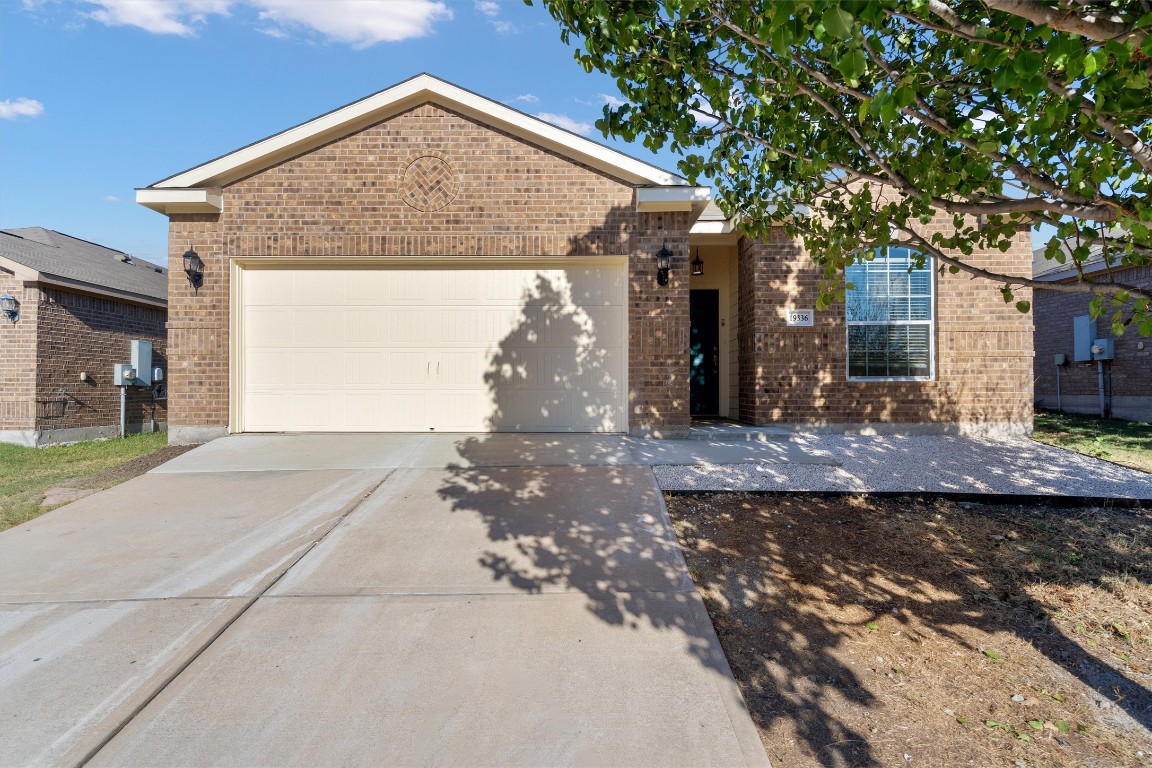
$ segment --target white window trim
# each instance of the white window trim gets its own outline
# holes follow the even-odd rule
[[[929,279],[931,318],[927,321],[893,321],[882,323],[859,321],[848,321],[847,309],[845,305],[845,340],[844,356],[846,380],[850,382],[887,382],[932,381],[936,379],[936,345],[937,311],[936,269],[932,267],[933,259],[929,254],[923,254],[928,268]],[[851,376],[850,369],[849,333],[851,328],[868,325],[889,326],[929,325],[929,373],[925,376]],[[907,248],[910,252],[916,249]]]

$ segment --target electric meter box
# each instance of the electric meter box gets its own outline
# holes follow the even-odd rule
[[[1091,348],[1096,338],[1096,321],[1089,315],[1073,317],[1074,350],[1073,361],[1078,362],[1085,362],[1095,360]]]
[[[151,386],[153,382],[153,345],[151,341],[133,340],[131,344],[131,366],[136,370],[136,377],[131,385],[138,386]]]
[[[1099,360],[1104,361],[1115,359],[1115,339],[1095,339],[1092,346],[1093,360]]]

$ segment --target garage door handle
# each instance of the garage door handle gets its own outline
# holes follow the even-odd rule
[[[438,361],[437,364],[437,374],[439,377],[440,371],[440,361]]]

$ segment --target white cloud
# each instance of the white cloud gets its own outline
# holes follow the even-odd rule
[[[254,8],[263,24],[257,31],[274,38],[286,38],[292,29],[301,28],[318,33],[330,41],[348,44],[355,48],[365,48],[381,42],[392,42],[427,35],[437,21],[452,19],[452,11],[440,0],[292,0],[84,0],[88,5],[97,7],[86,15],[109,26],[133,26],[155,34],[193,36],[210,15],[228,16],[235,7],[244,6]]]
[[[88,4],[98,7],[87,15],[108,26],[134,26],[155,34],[171,34],[190,37],[195,34],[194,24],[204,24],[209,14],[227,15],[234,0],[87,0]]]
[[[43,113],[44,107],[42,103],[36,100],[23,97],[12,100],[6,100],[0,101],[0,119],[11,120],[21,117],[36,117]]]
[[[539,98],[533,94],[527,93],[512,98],[509,102],[521,102],[533,104],[539,103]]]
[[[500,4],[495,0],[474,0],[474,5],[476,10],[481,13],[488,16],[497,16],[500,10]]]
[[[113,195],[107,195],[102,198],[103,202],[113,203],[117,203],[124,202],[123,198]]]
[[[617,97],[607,94],[602,93],[597,95],[604,104],[612,108],[617,108],[626,104],[627,102]]]
[[[489,22],[494,28],[497,33],[501,35],[509,35],[517,33],[521,30],[516,25],[511,22],[500,20],[490,20]]]
[[[322,3],[311,0],[246,0],[260,10],[260,19],[284,27],[302,26],[318,32],[329,40],[349,44],[355,48],[365,48],[380,42],[391,42],[423,36],[431,32],[434,22],[453,18],[452,12],[444,3],[431,0],[326,0]]]
[[[547,122],[569,131],[580,134],[586,135],[591,133],[593,128],[592,124],[584,122],[580,122],[566,115],[554,113],[543,112],[536,114],[536,117]]]

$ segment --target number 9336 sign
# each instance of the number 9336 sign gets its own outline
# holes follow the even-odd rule
[[[786,309],[786,325],[790,327],[810,327],[814,326],[814,309]]]

